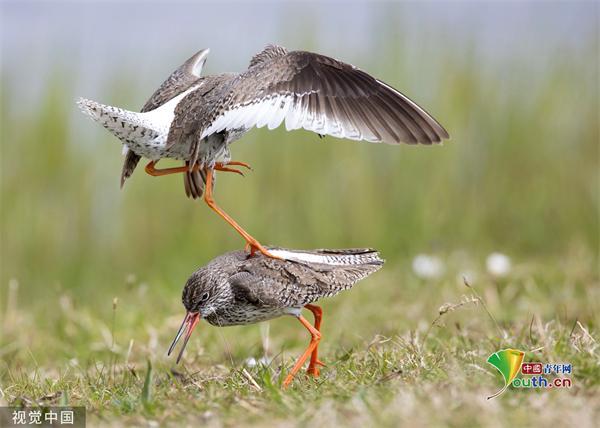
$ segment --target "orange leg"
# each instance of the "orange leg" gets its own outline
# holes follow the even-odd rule
[[[189,171],[187,166],[168,168],[160,169],[156,169],[155,166],[158,161],[151,161],[146,165],[145,170],[149,175],[154,176],[163,176],[178,173],[183,173]]]
[[[318,344],[313,350],[307,371],[308,374],[313,376],[318,377],[320,373],[319,370],[318,365],[325,366],[318,358]],[[313,313],[315,321],[314,326],[315,329],[320,332],[320,328],[322,319],[322,308],[316,305],[308,304],[304,307],[309,310]]]
[[[292,369],[285,379],[283,383],[283,388],[287,388],[293,379],[295,375],[300,369],[304,363],[317,347],[321,338],[321,333],[308,322],[302,315],[298,315],[297,318],[311,334],[311,339],[310,343],[308,347],[302,355],[297,361]]]
[[[227,214],[220,208],[216,204],[212,196],[213,176],[214,171],[211,169],[206,169],[206,182],[204,195],[204,199],[208,206],[212,209],[234,228],[246,241],[250,248],[251,256],[257,251],[268,257],[278,259],[280,259],[268,252],[257,240],[250,235]]]

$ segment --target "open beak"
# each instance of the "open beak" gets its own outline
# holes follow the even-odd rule
[[[167,356],[168,354],[169,357],[185,330],[185,339],[177,358],[176,363],[179,363],[190,337],[195,327],[200,320],[200,312],[188,312],[185,317],[168,351]]]

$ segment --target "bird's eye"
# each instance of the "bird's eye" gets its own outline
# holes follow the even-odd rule
[[[209,297],[209,293],[207,292],[205,292],[201,297],[201,301],[203,302],[207,301]]]

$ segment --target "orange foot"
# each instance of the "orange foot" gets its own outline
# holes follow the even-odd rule
[[[184,173],[190,171],[189,165],[185,165],[180,167],[165,168],[161,169],[156,168],[157,161],[150,161],[145,168],[146,173],[153,176],[162,176],[179,173]],[[219,171],[236,173],[244,176],[243,172],[234,168],[229,168],[229,166],[241,166],[250,170],[252,170],[251,166],[246,163],[238,161],[233,161],[225,163],[216,163],[214,169]],[[191,169],[193,171],[198,171],[200,166],[196,163]]]
[[[238,169],[232,168],[229,167],[232,166],[241,166],[246,168],[250,170],[252,170],[252,169],[249,164],[243,162],[235,161],[230,161],[232,162],[222,163],[216,163],[214,169],[218,171],[227,172],[231,172],[236,173],[244,177],[244,173]]]
[[[265,248],[258,242],[258,241],[255,240],[251,241],[247,241],[244,247],[245,251],[249,251],[250,253],[248,257],[252,257],[254,256],[257,251],[267,257],[275,259],[284,260],[280,257],[276,256],[271,253]]]
[[[320,371],[318,367],[316,366],[321,366],[326,367],[326,365],[322,362],[320,360],[316,360],[313,364],[309,364],[309,366],[307,369],[307,374],[316,378],[320,376]]]

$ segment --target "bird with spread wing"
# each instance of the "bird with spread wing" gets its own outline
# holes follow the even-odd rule
[[[231,225],[245,239],[252,255],[257,251],[269,257],[275,257],[218,206],[212,197],[215,171],[242,173],[238,167],[249,167],[246,163],[231,160],[229,145],[254,127],[273,129],[285,123],[286,130],[303,129],[334,137],[392,144],[433,144],[449,138],[447,131],[427,112],[397,90],[354,66],[326,56],[304,51],[291,51],[279,46],[270,45],[251,59],[248,69],[244,72],[202,76],[201,72],[208,54],[208,49],[198,52],[170,75],[138,113],[80,98],[78,104],[82,111],[101,124],[122,141],[126,155],[121,178],[121,186],[133,172],[142,156],[150,160],[145,169],[148,174],[155,176],[183,173],[186,194],[193,198],[204,197],[205,202]],[[169,168],[155,168],[162,157],[184,161],[184,166]]]

